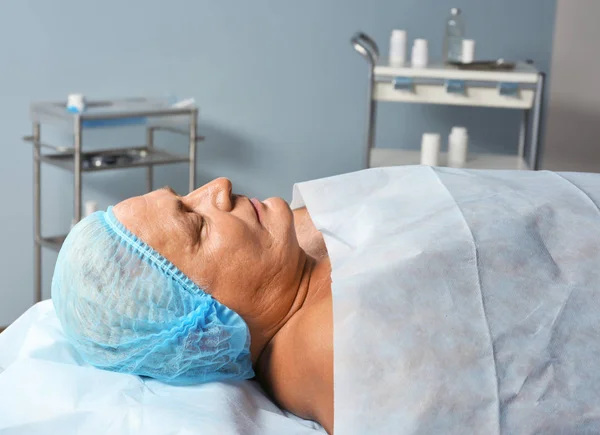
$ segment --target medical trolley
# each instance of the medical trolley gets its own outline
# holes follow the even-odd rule
[[[189,191],[194,190],[196,185],[196,144],[203,138],[197,134],[198,124],[198,108],[194,105],[179,106],[171,104],[167,99],[130,98],[121,100],[93,101],[86,103],[86,110],[80,113],[72,113],[68,111],[65,102],[46,102],[32,103],[30,112],[32,125],[32,134],[22,139],[33,144],[34,228],[34,293],[35,303],[42,300],[42,247],[59,250],[67,234],[48,236],[41,235],[41,167],[44,163],[73,172],[73,224],[82,219],[82,174],[89,172],[133,168],[146,168],[146,191],[153,191],[153,167],[159,165],[185,163],[189,165],[188,179]],[[84,151],[83,140],[83,131],[87,129],[127,126],[141,125],[146,131],[145,145],[96,151],[90,150]],[[188,155],[177,155],[154,147],[154,133],[160,130],[186,135],[189,140]],[[42,123],[68,127],[72,132],[73,142],[68,146],[56,146],[42,141]]]
[[[398,102],[516,109],[522,112],[517,155],[485,154],[470,153],[465,167],[476,169],[537,169],[539,164],[539,156],[541,129],[541,115],[543,102],[545,75],[526,63],[517,63],[512,70],[486,70],[464,69],[450,65],[434,65],[416,69],[410,65],[393,66],[379,60],[379,48],[372,38],[363,33],[357,33],[351,39],[351,43],[355,50],[367,60],[369,66],[365,150],[365,167],[373,167],[416,164],[420,163],[420,152],[415,150],[381,148],[375,147],[375,129],[378,102]]]

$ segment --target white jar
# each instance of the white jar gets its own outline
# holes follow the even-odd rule
[[[462,44],[462,63],[471,63],[474,61],[475,53],[475,41],[471,39],[463,39]]]
[[[422,135],[421,152],[421,165],[434,166],[438,166],[439,162],[440,145],[441,139],[439,134],[433,133],[426,133]]]
[[[85,97],[81,94],[69,94],[67,100],[67,111],[74,113],[82,113],[85,109]]]
[[[428,41],[424,39],[415,39],[412,50],[412,66],[416,68],[423,68],[427,67],[428,63]]]
[[[448,166],[458,168],[464,167],[467,161],[468,149],[468,133],[466,127],[453,127],[449,136],[448,149]]]
[[[85,211],[84,216],[89,216],[97,211],[98,211],[98,206],[97,202],[93,201],[87,201],[85,204]]]
[[[390,66],[400,66],[404,65],[406,61],[407,41],[407,35],[406,31],[402,30],[393,30],[391,36],[390,41],[390,45],[389,60]]]

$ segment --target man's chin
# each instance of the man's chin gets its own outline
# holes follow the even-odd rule
[[[283,199],[279,197],[270,197],[262,202],[271,210],[275,212],[285,212],[291,215],[291,210],[287,202]]]

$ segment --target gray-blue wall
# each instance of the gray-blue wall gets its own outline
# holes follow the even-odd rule
[[[359,29],[372,35],[386,54],[391,29],[407,28],[410,38],[429,38],[432,57],[440,53],[444,19],[450,7],[459,6],[465,11],[468,36],[477,40],[477,58],[534,59],[541,69],[548,71],[555,9],[555,0],[306,0],[302,1],[272,0],[177,0],[169,3],[161,0],[98,1],[64,0],[4,0],[0,9],[0,184],[2,191],[0,222],[0,325],[11,322],[32,303],[32,149],[19,139],[29,132],[28,106],[31,100],[63,99],[69,92],[81,92],[92,98],[174,94],[195,97],[201,108],[201,133],[209,138],[200,146],[199,183],[223,175],[231,178],[237,191],[260,197],[278,195],[289,199],[293,182],[360,169],[363,151],[367,63],[350,48],[349,37]],[[383,146],[416,147],[424,130],[447,133],[452,125],[463,124],[470,128],[473,147],[499,151],[516,148],[517,115],[501,111],[435,107],[384,105],[379,115],[378,143]],[[44,167],[44,231],[51,234],[67,231],[71,214],[71,175]],[[85,176],[85,197],[99,200],[102,207],[144,190],[144,173],[138,171]],[[169,184],[184,192],[186,168],[182,166],[157,170],[157,184]],[[45,295],[49,296],[49,285],[55,254],[45,252]],[[118,145],[119,135],[86,137],[93,142]],[[123,142],[135,141],[134,132],[122,132]],[[177,139],[171,146],[184,150],[185,143]],[[64,137],[52,131],[52,139]]]

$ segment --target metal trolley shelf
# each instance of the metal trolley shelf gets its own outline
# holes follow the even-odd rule
[[[423,68],[414,68],[409,65],[390,65],[379,60],[379,50],[374,40],[364,33],[357,33],[351,39],[352,46],[369,63],[365,155],[366,167],[372,167],[411,164],[419,164],[419,153],[416,151],[375,147],[375,128],[378,102],[396,102],[513,109],[522,111],[517,155],[500,155],[486,154],[470,156],[465,167],[483,169],[537,169],[539,157],[541,122],[545,75],[529,64],[518,63],[513,70],[497,71],[469,70],[447,65],[433,65]]]
[[[196,182],[196,148],[197,142],[205,139],[197,134],[198,110],[197,106],[181,107],[172,107],[166,99],[131,98],[122,100],[94,101],[88,103],[86,111],[80,114],[74,114],[67,111],[64,102],[40,102],[31,104],[32,134],[22,139],[33,144],[34,178],[34,295],[36,303],[42,300],[41,251],[43,247],[59,251],[67,235],[41,236],[41,164],[45,163],[72,172],[74,176],[73,190],[74,194],[74,206],[73,221],[78,222],[82,216],[82,173],[135,168],[146,168],[146,183],[147,191],[153,191],[153,166],[180,163],[189,163],[188,181],[189,191],[195,190]],[[83,130],[94,128],[105,128],[129,125],[143,126],[146,130],[146,143],[140,146],[94,151],[83,151]],[[186,135],[189,140],[188,155],[177,155],[154,147],[154,133],[160,130]],[[51,124],[71,127],[73,134],[73,146],[57,146],[42,142],[41,131],[41,124]]]

